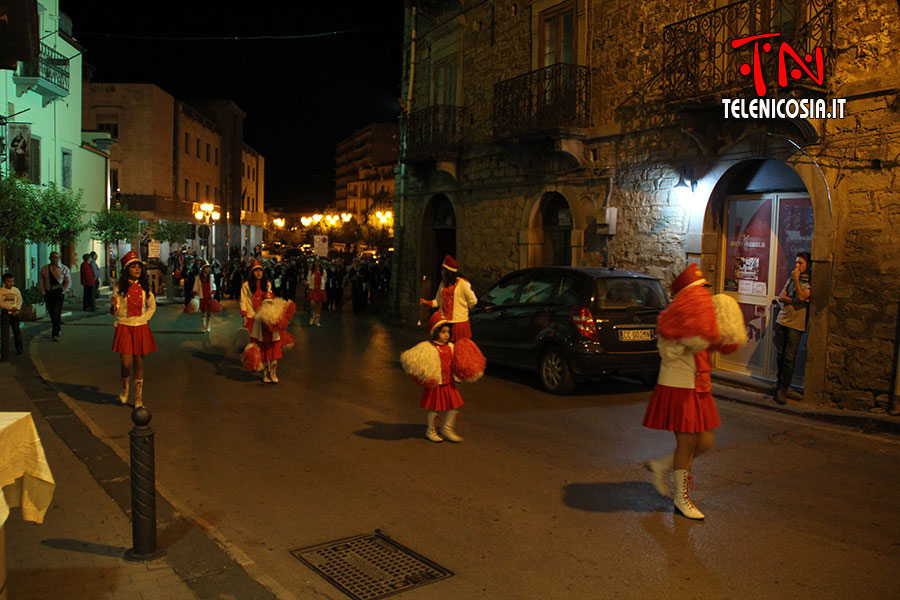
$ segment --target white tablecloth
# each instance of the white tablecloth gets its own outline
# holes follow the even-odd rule
[[[55,483],[30,413],[26,412],[0,412],[0,486],[4,490],[0,497],[0,526],[5,524],[10,508],[20,506],[24,520],[41,523],[52,499]]]

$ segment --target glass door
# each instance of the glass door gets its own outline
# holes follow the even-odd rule
[[[773,339],[773,326],[777,307],[772,303],[779,295],[793,268],[796,252],[810,249],[813,229],[813,210],[808,196],[799,194],[760,194],[726,197],[726,226],[719,289],[736,299],[744,315],[749,344],[731,355],[718,355],[716,366],[725,370],[747,374],[765,380],[774,381],[777,369]],[[806,354],[805,335],[798,354],[795,372],[795,384],[802,386]]]

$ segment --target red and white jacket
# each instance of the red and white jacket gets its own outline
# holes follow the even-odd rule
[[[477,304],[477,299],[473,291],[470,283],[465,279],[458,277],[455,284],[452,306],[443,306],[442,299],[444,288],[443,281],[438,287],[435,298],[431,302],[432,308],[439,308],[447,320],[452,323],[459,323],[468,321],[469,317],[469,309],[473,307]]]

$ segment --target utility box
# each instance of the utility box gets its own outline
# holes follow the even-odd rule
[[[598,234],[611,236],[616,234],[617,207],[606,207],[598,211],[597,220],[597,224]]]

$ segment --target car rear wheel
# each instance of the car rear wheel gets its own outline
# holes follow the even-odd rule
[[[572,373],[564,356],[556,348],[550,347],[544,352],[539,366],[540,370],[540,378],[544,389],[553,394],[566,394],[571,392],[574,387],[574,379]]]

